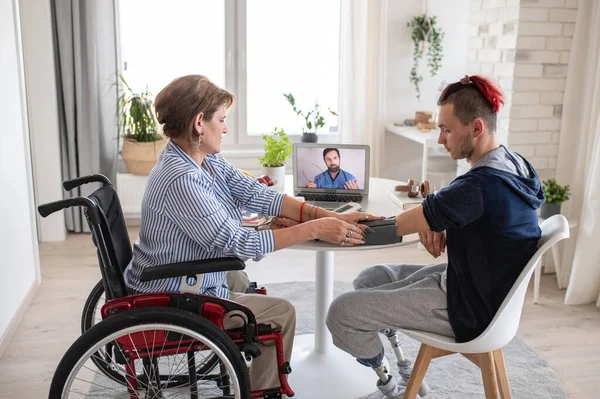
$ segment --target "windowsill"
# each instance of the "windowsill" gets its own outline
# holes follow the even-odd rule
[[[336,132],[337,133],[329,133],[321,132],[317,134],[317,135],[322,138],[335,139],[339,138],[340,134]],[[286,134],[290,140],[295,140],[299,141],[304,133],[298,132],[294,132],[292,133],[286,133]],[[247,137],[251,137],[262,138],[263,134],[255,134],[249,135],[249,134],[245,136]],[[272,133],[270,132],[268,133],[264,133],[267,134]]]
[[[261,142],[256,144],[245,144],[223,143],[223,151],[220,153],[226,158],[241,158],[262,156],[264,152],[264,148],[262,142],[262,136],[257,135],[255,136],[246,136],[249,137],[255,137],[261,139]],[[319,133],[319,143],[328,144],[335,144],[340,142],[340,135],[337,133]],[[287,135],[292,143],[301,143],[302,132],[298,134],[292,133]],[[122,158],[119,150],[118,159],[119,166],[122,163]],[[117,170],[120,172],[125,172],[124,164]]]
[[[257,139],[256,144],[244,144],[224,143],[222,152],[220,153],[226,158],[241,158],[253,156],[259,156],[263,155],[264,151],[262,135],[248,135],[245,137],[249,137]],[[318,133],[318,144],[322,143],[325,144],[336,144],[340,142],[340,137],[339,133]],[[302,133],[291,133],[287,135],[292,144],[301,143]]]
[[[230,149],[224,149],[221,153],[226,159],[234,158],[257,157],[263,155],[264,151],[262,148],[247,148],[243,149],[239,148],[234,148]]]

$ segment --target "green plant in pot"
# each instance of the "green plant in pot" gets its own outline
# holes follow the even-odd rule
[[[143,92],[134,92],[122,75],[118,75],[122,84],[121,93],[118,100],[119,134],[124,138],[121,154],[127,169],[130,173],[138,175],[148,175],[156,163],[159,155],[167,143],[167,139],[161,134],[158,122],[156,118],[153,103],[153,98],[147,87]]]
[[[545,219],[560,213],[561,204],[570,198],[570,185],[563,186],[559,185],[554,178],[551,178],[542,182],[542,186],[546,200],[544,204],[542,204],[540,211],[540,216]]]
[[[429,16],[425,14],[415,16],[411,21],[407,23],[407,27],[411,28],[411,37],[413,44],[413,65],[410,72],[409,79],[415,88],[418,100],[420,97],[420,83],[424,80],[418,71],[419,67],[419,62],[427,54],[427,64],[431,77],[435,77],[441,66],[443,51],[442,41],[445,34],[437,24],[435,16]]]
[[[263,135],[264,145],[264,155],[259,157],[259,161],[263,168],[263,174],[269,176],[274,183],[273,189],[280,191],[283,191],[285,186],[285,164],[291,155],[292,153],[292,145],[284,130],[279,128],[275,127],[272,134]]]
[[[324,116],[322,116],[319,102],[315,101],[313,109],[305,113],[297,108],[295,99],[292,93],[284,94],[284,96],[292,107],[293,111],[305,121],[302,127],[303,134],[302,137],[302,142],[317,143],[317,135],[318,129],[323,127],[325,124]],[[328,108],[328,112],[333,116],[337,116],[337,113]]]

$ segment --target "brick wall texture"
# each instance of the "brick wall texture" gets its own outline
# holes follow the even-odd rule
[[[564,92],[577,9],[577,0],[473,0],[469,24],[468,75],[479,74],[493,77],[504,91],[507,103],[499,115],[497,128],[500,141],[527,158],[534,166],[542,178],[554,176],[559,144],[559,136]]]

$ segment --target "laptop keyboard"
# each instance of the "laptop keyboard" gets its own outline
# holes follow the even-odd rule
[[[337,194],[335,195],[331,194],[317,193],[302,192],[298,195],[304,197],[308,201],[316,201],[339,202],[356,202],[358,203],[362,201],[363,197],[360,195],[341,195]]]

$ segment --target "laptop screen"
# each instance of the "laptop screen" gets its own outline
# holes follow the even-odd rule
[[[368,193],[369,159],[369,147],[362,145],[318,144],[303,144],[294,144],[294,191],[364,193]]]

